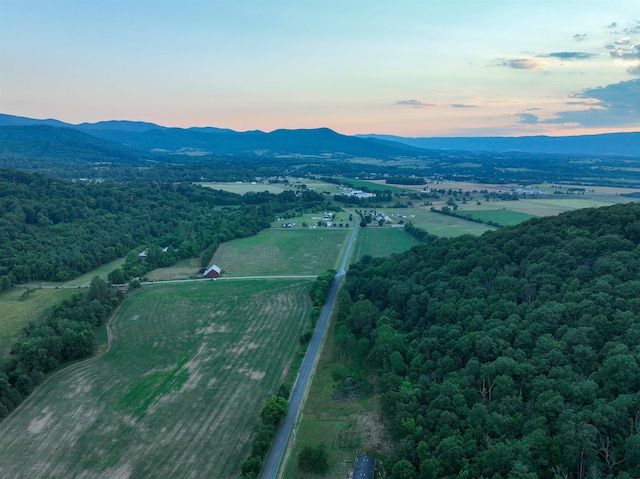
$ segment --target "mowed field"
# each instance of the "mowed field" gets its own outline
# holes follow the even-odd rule
[[[158,477],[225,479],[239,476],[239,464],[248,456],[253,431],[266,398],[277,390],[298,347],[298,338],[307,326],[310,303],[307,293],[310,283],[306,281],[268,280],[262,281],[207,282],[149,286],[125,300],[112,322],[113,338],[111,349],[103,355],[65,369],[45,383],[11,415],[0,424],[0,478],[107,478],[124,479]]]
[[[261,232],[255,236],[231,241],[220,245],[211,262],[221,267],[223,275],[232,276],[277,275],[318,275],[329,269],[338,267],[342,251],[346,245],[350,229],[344,228],[327,228],[305,229],[272,228]]]
[[[363,256],[368,255],[375,257],[384,256],[388,256],[395,253],[403,252],[420,243],[409,235],[401,228],[379,227],[366,227],[360,229],[353,248],[353,254],[351,258],[352,263],[360,260]]]
[[[21,288],[15,288],[0,294],[0,359],[8,354],[15,339],[19,336],[22,329],[28,325],[30,321],[37,319],[49,308],[68,298],[73,294],[73,290],[63,289],[35,289],[26,297],[22,297],[26,290]]]

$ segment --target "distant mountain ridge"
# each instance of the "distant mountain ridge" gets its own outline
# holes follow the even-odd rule
[[[560,137],[544,136],[498,137],[433,137],[413,138],[390,135],[371,134],[355,135],[361,138],[367,138],[385,142],[396,142],[419,148],[430,150],[444,150],[490,152],[514,152],[589,155],[616,155],[636,157],[640,156],[640,131],[630,133],[613,133],[593,135],[567,136]]]
[[[257,130],[242,132],[221,128],[207,127],[178,128],[161,126],[153,123],[122,120],[114,120],[74,125],[54,119],[40,120],[4,114],[0,114],[0,127],[11,126],[44,126],[73,129],[103,140],[147,153],[171,153],[224,155],[287,156],[304,155],[336,158],[367,157],[386,159],[401,157],[429,157],[429,151],[468,151],[502,153],[517,152],[521,153],[640,157],[640,132],[558,137],[544,136],[500,137],[442,137],[410,138],[390,135],[370,134],[350,136],[340,134],[328,128],[304,129],[291,130],[283,129],[267,132]]]

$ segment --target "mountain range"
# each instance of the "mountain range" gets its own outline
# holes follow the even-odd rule
[[[386,159],[402,157],[426,157],[437,152],[450,151],[470,151],[504,153],[508,152],[576,155],[640,157],[640,132],[558,137],[542,136],[507,137],[451,137],[413,138],[375,134],[347,136],[326,128],[289,130],[281,129],[270,132],[254,131],[239,132],[229,129],[210,127],[174,128],[161,126],[153,123],[129,121],[105,121],[94,123],[71,124],[52,119],[40,120],[4,114],[0,114],[0,152],[13,152],[23,141],[54,142],[72,142],[75,146],[83,145],[104,150],[114,149],[120,155],[152,154],[156,153],[196,155],[291,156],[314,156],[332,159],[363,157]]]

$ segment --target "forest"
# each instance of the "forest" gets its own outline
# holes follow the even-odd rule
[[[17,283],[35,281],[66,281],[141,247],[151,248],[151,252],[167,248],[162,258],[152,255],[147,266],[167,266],[180,259],[208,255],[207,261],[221,242],[254,234],[270,225],[276,215],[292,214],[325,207],[322,194],[306,191],[298,197],[292,190],[278,195],[260,192],[243,196],[184,183],[156,182],[74,182],[14,170],[0,169],[0,292]]]
[[[344,358],[371,370],[381,397],[382,412],[393,440],[395,458],[385,466],[389,476],[397,479],[436,478],[535,479],[640,478],[640,323],[640,205],[633,203],[598,209],[579,210],[554,217],[535,219],[475,237],[469,236],[434,240],[388,258],[364,258],[349,269],[346,286],[341,293],[335,338]]]

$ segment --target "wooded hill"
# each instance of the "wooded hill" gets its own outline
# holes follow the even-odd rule
[[[395,446],[396,458],[387,468],[393,478],[640,478],[640,246],[640,204],[627,204],[598,209],[585,209],[528,222],[475,237],[467,236],[437,240],[383,260],[367,257],[350,268],[342,297],[336,332],[336,342],[345,354],[375,368],[382,407]]]
[[[13,284],[33,281],[66,281],[126,254],[135,248],[152,247],[151,252],[168,248],[166,252],[148,259],[156,267],[169,265],[180,259],[198,256],[205,252],[208,260],[221,242],[252,235],[269,226],[276,216],[297,213],[325,208],[322,194],[306,191],[299,198],[292,190],[276,195],[265,192],[241,195],[188,184],[137,182],[123,184],[111,182],[73,182],[12,170],[0,170],[0,292]]]

